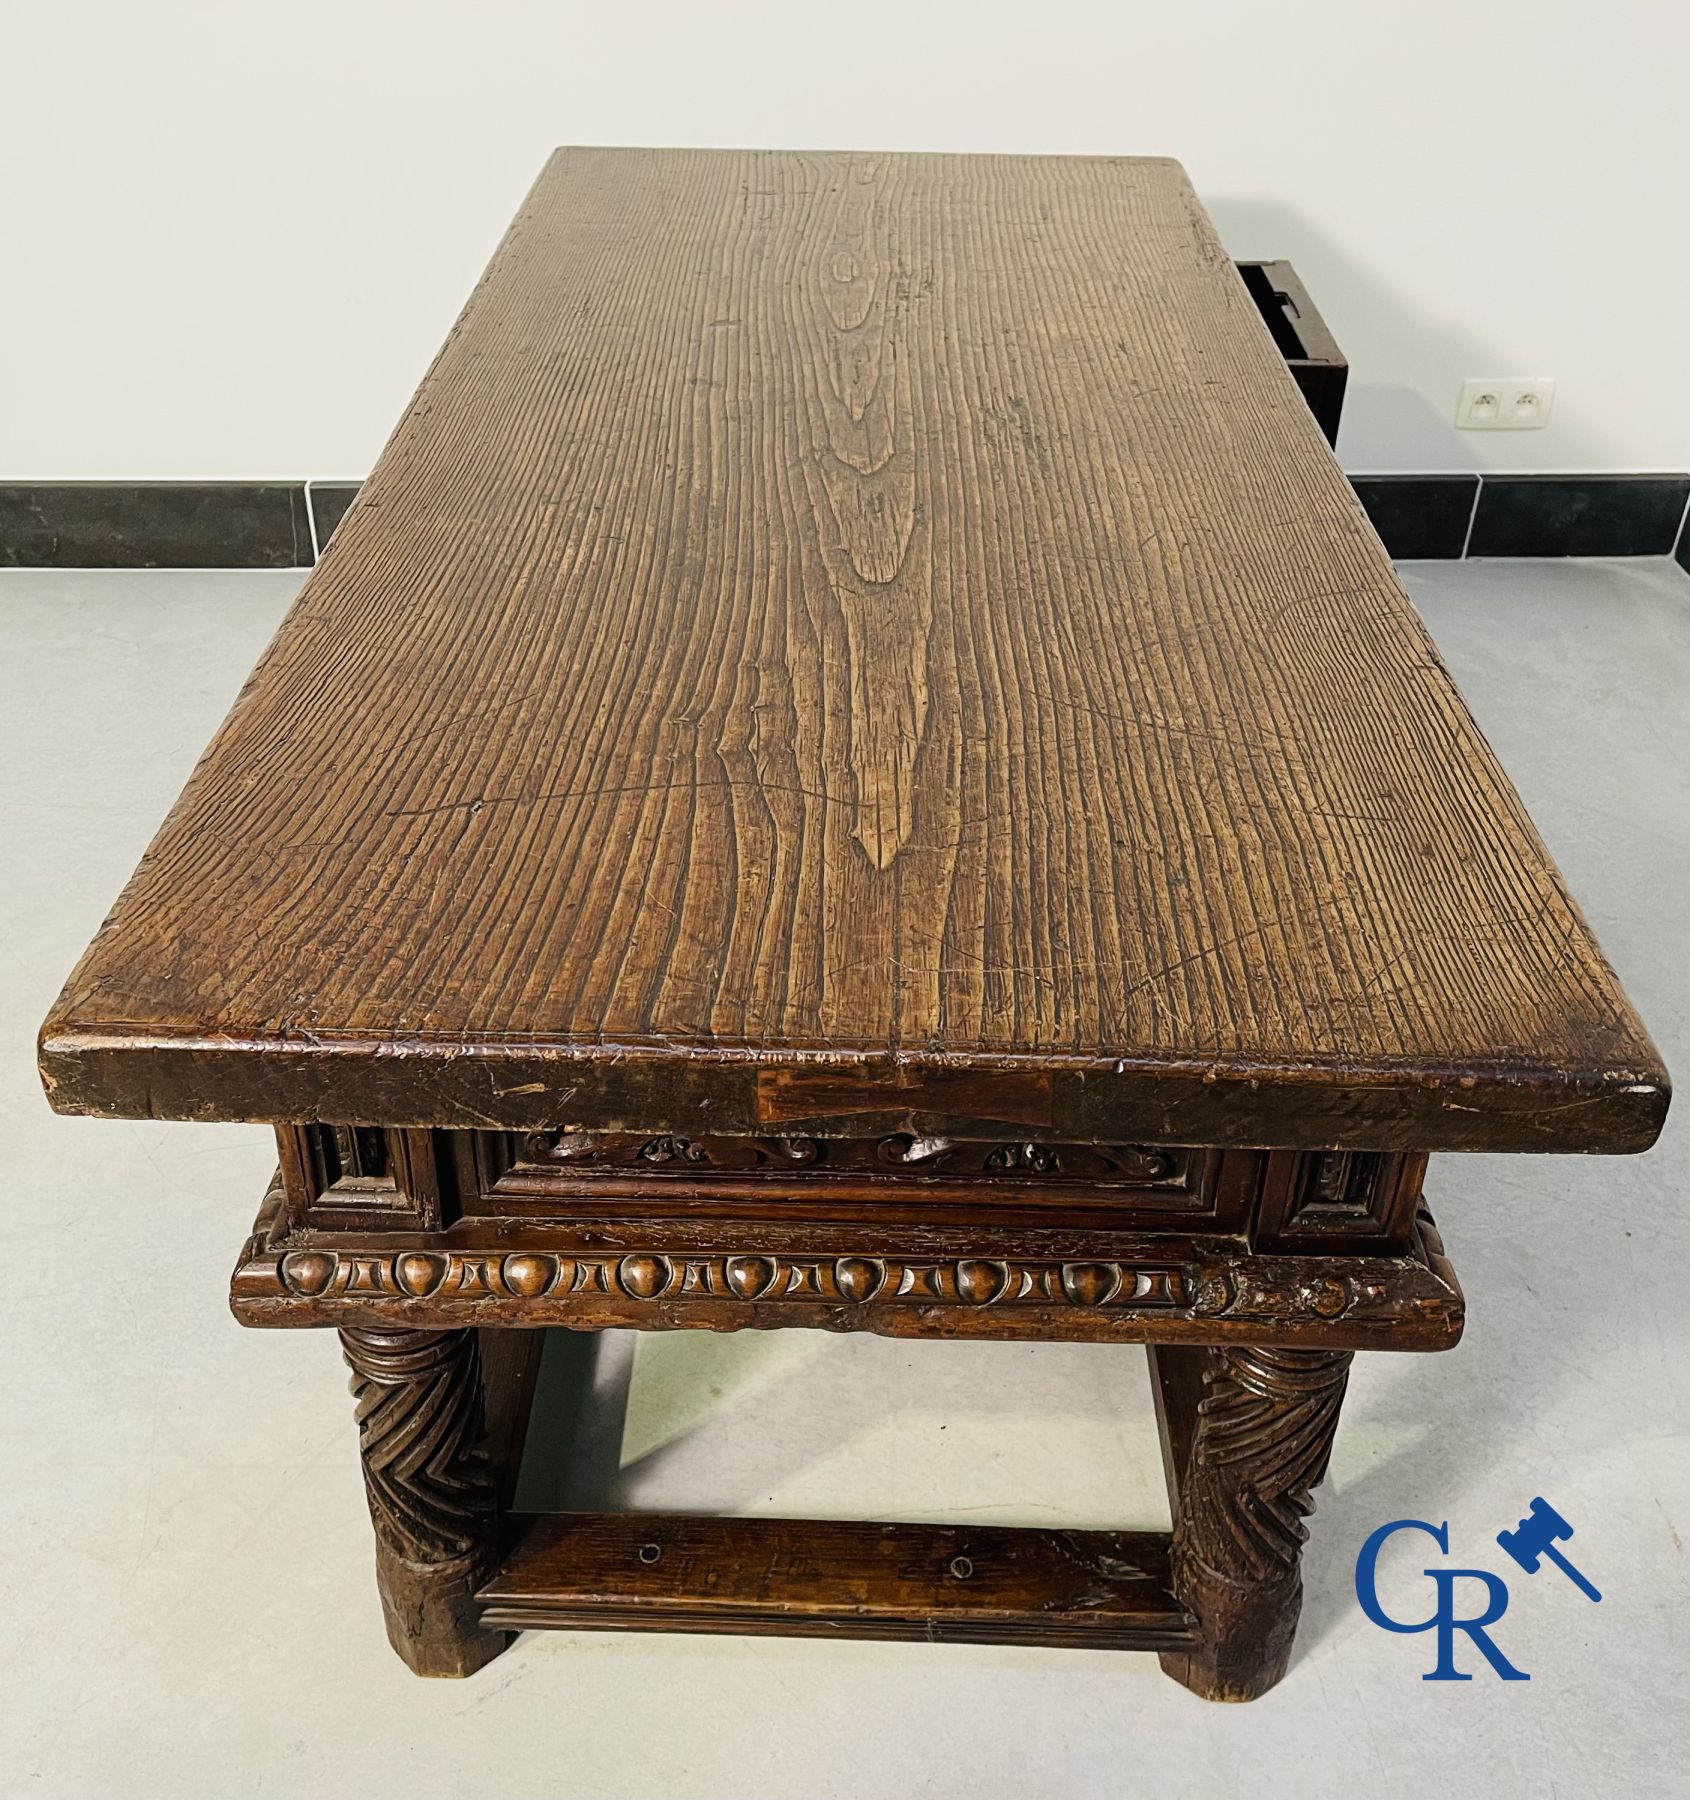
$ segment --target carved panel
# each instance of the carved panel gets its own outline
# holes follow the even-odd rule
[[[437,1163],[431,1132],[317,1123],[277,1126],[283,1179],[291,1215],[299,1224],[328,1229],[393,1228],[424,1230],[438,1228],[442,1219]]]
[[[1286,1225],[1295,1230],[1318,1230],[1326,1228],[1377,1230],[1383,1228],[1385,1203],[1388,1199],[1387,1165],[1396,1159],[1373,1153],[1330,1151],[1309,1156],[1295,1186]]]
[[[1399,1247],[1407,1241],[1426,1161],[1424,1156],[1402,1153],[1326,1151],[1295,1154],[1275,1153],[1268,1158],[1254,1241],[1262,1248],[1295,1250],[1328,1248],[1338,1251]]]
[[[318,1125],[304,1128],[312,1153],[320,1192],[339,1187],[344,1191],[366,1190],[375,1193],[396,1191],[388,1133],[382,1128],[341,1125]]]
[[[908,1217],[934,1218],[971,1209],[1033,1223],[1105,1215],[1121,1225],[1172,1217],[1241,1223],[1255,1182],[1241,1162],[1259,1163],[1258,1153],[1237,1153],[1238,1168],[1223,1181],[1223,1153],[1183,1148],[956,1139],[903,1132],[841,1140],[803,1135],[705,1137],[555,1130],[528,1134],[480,1133],[460,1137],[460,1178],[468,1210],[482,1214],[545,1213],[561,1218],[706,1216],[777,1219],[798,1211],[813,1218],[866,1221],[902,1209]]]

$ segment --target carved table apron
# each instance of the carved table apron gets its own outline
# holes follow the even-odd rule
[[[245,1324],[337,1324],[351,1367],[384,1602],[395,1647],[422,1673],[466,1673],[503,1647],[503,1631],[539,1626],[835,1633],[1158,1649],[1177,1677],[1212,1697],[1248,1697],[1279,1677],[1299,1607],[1298,1556],[1355,1348],[1446,1348],[1460,1336],[1462,1299],[1420,1195],[1422,1155],[1295,1154],[916,1138],[695,1140],[622,1134],[401,1132],[282,1126],[282,1173],[233,1278],[234,1311]],[[1073,1532],[646,1517],[504,1518],[531,1380],[524,1326],[734,1329],[797,1326],[921,1336],[1150,1342],[1175,1534]]]
[[[1284,1672],[1299,1606],[1299,1555],[1356,1350],[1443,1350],[1460,1336],[1463,1301],[1421,1197],[1429,1152],[1641,1151],[1660,1130],[1668,1087],[1659,1059],[1440,662],[1177,164],[1159,160],[580,150],[554,156],[282,629],[42,1030],[42,1079],[63,1111],[274,1123],[282,1166],[232,1280],[243,1324],[337,1328],[345,1348],[390,1639],[419,1673],[467,1675],[528,1627],[815,1633],[1152,1649],[1201,1696],[1254,1698]],[[1148,1345],[1174,1522],[1172,1534],[515,1513],[510,1510],[542,1329],[785,1328]]]

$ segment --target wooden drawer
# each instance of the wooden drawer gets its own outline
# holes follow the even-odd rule
[[[1240,261],[1236,266],[1292,375],[1328,441],[1336,447],[1348,374],[1347,362],[1289,261]]]
[[[1427,1161],[1420,1153],[1253,1150],[950,1139],[897,1133],[855,1138],[658,1136],[554,1130],[529,1133],[405,1130],[302,1123],[277,1127],[290,1224],[312,1231],[436,1232],[460,1219],[503,1219],[541,1223],[722,1221],[1002,1227],[1029,1225],[1248,1237],[1257,1250],[1343,1255],[1398,1248],[1406,1244]]]
[[[456,1134],[459,1187],[465,1212],[526,1216],[779,1218],[796,1210],[839,1221],[940,1219],[966,1213],[1008,1223],[1100,1222],[1116,1226],[1167,1223],[1221,1230],[1245,1217],[1253,1182],[1240,1180],[1220,1152],[1186,1148],[958,1140],[901,1133],[846,1139],[805,1137],[701,1138],[553,1131],[549,1132]]]

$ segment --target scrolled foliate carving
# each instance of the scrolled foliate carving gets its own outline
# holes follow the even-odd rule
[[[748,1138],[696,1138],[560,1131],[530,1133],[521,1143],[521,1157],[529,1163],[562,1165],[582,1169],[661,1171],[671,1173],[729,1172],[801,1168],[818,1162],[822,1153],[817,1140],[800,1137]]]
[[[1191,1152],[1143,1146],[989,1142],[899,1133],[872,1139],[818,1139],[806,1137],[718,1137],[706,1138],[558,1131],[529,1133],[520,1143],[519,1157],[528,1165],[563,1166],[582,1171],[640,1171],[679,1175],[767,1173],[803,1168],[842,1174],[897,1173],[910,1176],[987,1177],[1096,1182],[1125,1186],[1177,1184],[1190,1176]]]
[[[1391,1283],[1368,1274],[1310,1266],[1312,1258],[1290,1266],[1296,1271],[1287,1275],[1284,1262],[1261,1264],[1242,1259],[1230,1265],[1209,1267],[1193,1284],[1192,1307],[1199,1316],[1253,1323],[1287,1322],[1312,1317],[1329,1320],[1371,1315],[1391,1307]]]
[[[1018,1169],[1040,1174],[1053,1172],[1059,1164],[1059,1153],[1052,1145],[1029,1142],[1000,1145],[985,1158],[985,1168],[990,1171]]]
[[[1035,1177],[1100,1182],[1157,1184],[1176,1179],[1186,1173],[1190,1152],[1138,1146],[1031,1142],[993,1143],[895,1134],[879,1141],[878,1158],[888,1166],[914,1167],[930,1173]]]

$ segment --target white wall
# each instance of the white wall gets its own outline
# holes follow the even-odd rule
[[[561,141],[1169,153],[1184,159],[1235,254],[1293,257],[1354,365],[1342,455],[1350,469],[1690,469],[1690,7],[1681,0],[1069,0],[694,0],[689,4],[298,0],[262,7],[233,0],[18,0],[0,42],[0,479],[361,477],[549,147]],[[1456,434],[1450,419],[1467,374],[1552,374],[1561,382],[1552,426],[1534,433]]]

